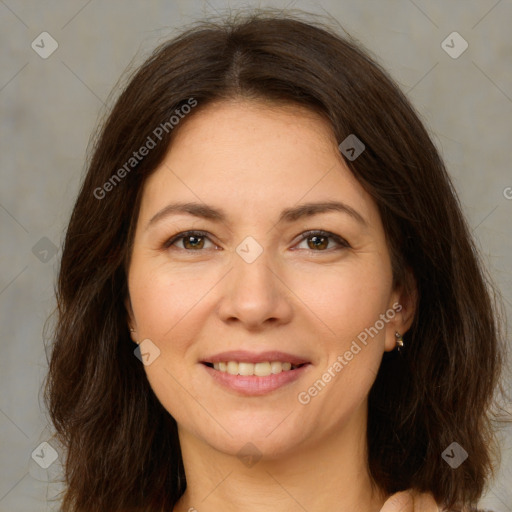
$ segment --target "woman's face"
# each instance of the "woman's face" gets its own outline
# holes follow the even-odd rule
[[[264,455],[274,458],[300,446],[310,446],[356,422],[364,429],[366,398],[374,380],[384,351],[395,348],[395,331],[404,328],[398,291],[393,290],[390,258],[377,206],[345,166],[329,124],[315,114],[297,107],[271,108],[260,102],[238,101],[213,103],[184,121],[166,157],[145,184],[128,277],[133,338],[141,344],[146,373],[155,395],[178,423],[180,431],[225,453],[235,454],[249,441]],[[313,205],[331,202],[342,203],[336,209],[321,209]],[[188,203],[189,213],[172,205]],[[184,231],[198,232],[173,238]]]

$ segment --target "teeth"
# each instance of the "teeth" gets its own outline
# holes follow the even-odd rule
[[[227,373],[231,374],[232,375],[237,375],[238,373],[238,363],[233,361],[229,361],[228,363],[227,361]]]
[[[219,362],[213,363],[214,369],[222,372],[226,372],[232,375],[252,376],[254,375],[262,377],[268,376],[272,374],[277,374],[283,371],[288,371],[297,368],[297,365],[293,365],[289,362],[283,362],[275,361],[269,362],[251,363],[243,362],[230,361],[226,362]]]

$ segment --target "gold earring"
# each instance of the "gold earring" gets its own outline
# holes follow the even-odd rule
[[[403,340],[403,338],[401,334],[397,332],[395,332],[396,342],[398,352],[400,352],[404,345]]]

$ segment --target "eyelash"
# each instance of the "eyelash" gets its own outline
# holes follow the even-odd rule
[[[350,244],[343,238],[330,232],[322,230],[310,230],[301,234],[301,238],[298,243],[301,243],[311,237],[316,236],[324,237],[333,239],[339,246],[339,247],[332,249],[318,250],[306,249],[312,252],[325,253],[329,253],[335,250],[351,248]],[[209,233],[201,230],[192,230],[190,231],[180,232],[164,242],[163,247],[164,249],[168,249],[178,241],[186,238],[192,236],[208,238],[209,240]],[[183,248],[178,249],[190,253],[197,252],[201,252],[205,249],[191,250]]]

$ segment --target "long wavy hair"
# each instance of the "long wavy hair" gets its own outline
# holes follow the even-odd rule
[[[367,431],[369,471],[374,483],[389,494],[410,488],[431,493],[437,501],[455,510],[476,504],[499,460],[496,427],[495,391],[504,393],[500,378],[505,360],[504,315],[498,292],[484,268],[444,164],[417,113],[395,83],[358,42],[323,22],[289,11],[261,10],[214,20],[196,22],[162,45],[132,74],[94,138],[87,169],[67,228],[58,278],[56,320],[52,334],[44,399],[59,439],[66,448],[63,512],[170,511],[187,487],[175,420],[156,399],[129,335],[125,300],[127,296],[127,271],[144,182],[164,158],[176,132],[187,121],[186,117],[170,130],[169,120],[194,98],[198,109],[212,101],[232,98],[263,99],[275,104],[304,106],[328,119],[338,142],[355,133],[367,148],[355,161],[345,161],[355,177],[378,205],[391,254],[394,284],[407,286],[407,269],[411,270],[419,296],[413,324],[404,337],[405,351],[385,353],[376,380],[370,392]],[[455,440],[470,456],[455,470],[442,459],[443,451]],[[142,159],[130,160],[150,137],[157,143]],[[167,125],[157,138],[154,129]]]

